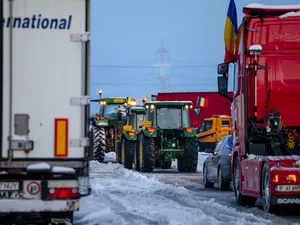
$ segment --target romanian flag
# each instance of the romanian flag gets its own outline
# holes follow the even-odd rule
[[[199,108],[199,106],[203,107],[207,107],[208,105],[208,99],[206,99],[202,97],[198,97],[197,100],[196,104]]]
[[[237,22],[237,13],[236,6],[234,0],[230,0],[226,20],[224,31],[225,52],[225,55],[224,62],[228,62],[234,60],[235,60],[235,48],[237,35],[238,31]]]

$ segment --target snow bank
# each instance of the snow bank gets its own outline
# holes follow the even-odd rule
[[[296,12],[292,12],[294,11],[290,12],[289,12],[278,17],[281,18],[279,19],[290,17],[295,17],[300,16],[300,11]]]
[[[116,153],[114,152],[107,152],[109,153],[105,153],[104,160],[104,162],[116,162]]]
[[[297,5],[267,5],[256,3],[252,3],[245,6],[245,8],[262,9],[300,9],[300,5],[299,4]]]
[[[203,172],[203,164],[206,159],[210,154],[211,153],[199,152],[198,155],[198,161],[197,172]]]
[[[172,185],[161,183],[155,179],[147,177],[131,170],[124,169],[122,165],[109,163],[103,164],[92,161],[91,166],[92,173],[91,174],[92,194],[80,200],[81,210],[75,213],[75,224],[80,225],[92,225],[101,224],[120,225],[127,224],[134,225],[145,224],[192,225],[206,224],[209,225],[225,225],[229,224],[242,225],[255,225],[272,224],[272,222],[256,216],[252,214],[240,212],[233,208],[219,204],[213,199],[208,199],[204,196],[198,196],[196,192],[192,192],[182,187],[176,187]]]
[[[211,153],[199,152],[198,153],[198,159],[197,172],[203,172],[203,164],[205,160],[210,154]],[[171,168],[177,169],[177,160],[176,158],[173,162],[172,160],[172,164]]]

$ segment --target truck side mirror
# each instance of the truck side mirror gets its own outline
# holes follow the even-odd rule
[[[218,77],[218,91],[220,95],[225,97],[228,96],[228,77],[227,77],[221,76],[223,77]]]
[[[229,63],[222,63],[218,65],[218,71],[217,72],[218,74],[227,75],[229,71]]]

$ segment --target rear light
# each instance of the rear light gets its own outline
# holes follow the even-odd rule
[[[131,137],[135,136],[135,132],[128,132],[128,135]]]
[[[186,132],[191,133],[193,132],[193,129],[191,128],[186,128]]]
[[[232,155],[229,155],[229,160],[231,164],[232,162]]]
[[[149,128],[147,129],[149,133],[153,133],[154,132],[154,128]]]
[[[297,176],[295,174],[283,175],[275,174],[273,178],[273,182],[276,183],[296,183],[297,181]]]
[[[48,198],[51,199],[75,199],[79,198],[79,190],[76,188],[50,188],[48,192]]]

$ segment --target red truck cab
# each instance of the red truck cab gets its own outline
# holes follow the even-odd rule
[[[233,149],[232,171],[233,187],[237,203],[245,205],[254,205],[258,198],[263,198],[263,207],[266,212],[272,212],[276,213],[279,208],[283,210],[280,206],[293,205],[300,206],[300,136],[300,84],[300,6],[265,6],[257,4],[251,4],[242,9],[245,15],[239,28],[236,49],[238,56],[235,61],[218,64],[218,74],[223,75],[218,77],[218,84],[219,94],[232,101]],[[227,93],[229,71],[229,63],[234,63],[234,98],[229,97]]]

